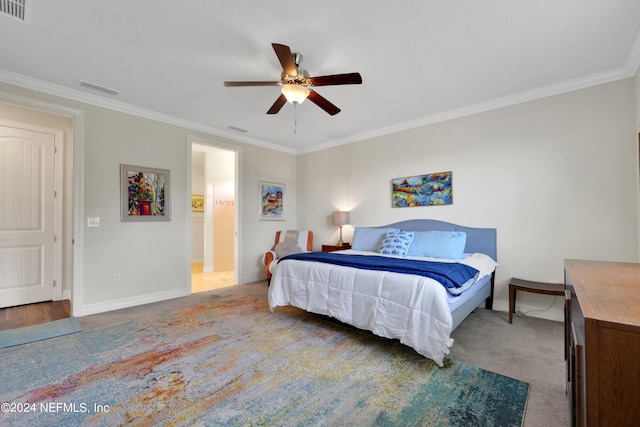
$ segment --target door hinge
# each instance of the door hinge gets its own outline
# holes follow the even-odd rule
[[[55,288],[57,285],[56,280],[53,280],[53,287]]]
[[[54,235],[53,237],[53,241],[54,243],[57,242],[57,235]]]

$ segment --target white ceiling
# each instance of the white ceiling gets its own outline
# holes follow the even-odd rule
[[[298,154],[340,144],[635,75],[640,63],[640,0],[404,0],[327,0],[317,1],[247,0],[225,1],[199,0],[30,0],[28,24],[0,15],[0,81],[185,125],[214,134]],[[279,94],[279,87],[223,87],[223,80],[279,80],[281,67],[272,48],[272,42],[285,44],[304,55],[302,66],[313,76],[354,72],[362,74],[363,85],[321,86],[314,89],[343,110],[333,117],[308,101],[297,107],[297,131],[294,135],[294,107],[287,103],[277,115],[265,114]],[[78,86],[81,80],[118,90],[120,95],[106,95]],[[228,129],[229,125],[247,130],[244,134]]]

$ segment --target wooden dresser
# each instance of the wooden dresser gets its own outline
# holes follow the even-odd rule
[[[566,347],[568,390],[570,397],[573,424],[579,426],[638,426],[640,422],[640,264],[575,260],[565,260],[566,324]]]

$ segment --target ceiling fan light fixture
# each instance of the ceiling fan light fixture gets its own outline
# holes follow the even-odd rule
[[[308,96],[310,92],[306,86],[298,84],[293,83],[282,86],[282,93],[286,98],[289,103],[296,105],[302,103]]]

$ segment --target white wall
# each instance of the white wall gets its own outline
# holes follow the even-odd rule
[[[81,200],[80,235],[76,235],[76,248],[82,248],[81,265],[73,267],[82,272],[74,286],[81,289],[79,301],[73,301],[79,315],[148,302],[187,293],[190,199],[186,186],[191,177],[187,170],[187,139],[191,135],[239,149],[239,284],[264,279],[261,255],[272,246],[276,230],[309,228],[315,232],[314,248],[337,241],[338,229],[331,225],[330,212],[339,209],[350,210],[352,225],[378,225],[416,217],[440,219],[470,226],[498,228],[499,267],[497,276],[496,307],[506,310],[506,283],[511,276],[562,282],[564,258],[638,261],[638,172],[637,129],[640,119],[635,109],[638,77],[621,81],[300,156],[290,155],[115,111],[7,85],[0,83],[0,101],[17,95],[81,112],[84,120],[83,145],[84,193],[73,195]],[[120,223],[119,163],[171,169],[172,221],[168,223]],[[451,206],[391,209],[390,180],[398,176],[453,170],[454,202]],[[280,182],[286,185],[286,221],[259,221],[258,180]],[[547,307],[549,297],[526,294],[518,297],[523,309]],[[100,216],[101,228],[86,228],[87,216]],[[544,316],[561,317],[561,300]],[[123,284],[113,285],[113,273],[120,273]],[[345,240],[351,240],[352,226],[344,227]]]
[[[83,120],[82,135],[76,135],[75,145],[80,145],[82,171],[75,170],[76,177],[83,172],[82,193],[73,195],[81,207],[74,213],[80,232],[73,237],[80,262],[72,267],[78,273],[72,286],[77,297],[73,302],[74,315],[89,314],[183,295],[189,292],[187,282],[190,275],[190,236],[189,229],[191,197],[187,190],[191,176],[187,168],[188,139],[190,135],[239,150],[239,250],[238,283],[247,283],[264,279],[264,268],[260,262],[263,252],[270,248],[276,229],[296,227],[295,156],[218,137],[176,126],[6,84],[0,84],[0,102],[25,98],[29,104],[55,106],[61,109],[80,112]],[[170,222],[150,222],[142,223],[120,222],[120,188],[119,167],[121,163],[169,169],[171,173],[171,188],[172,218]],[[259,222],[258,217],[258,183],[260,179],[286,183],[288,220],[284,222]],[[100,217],[100,228],[86,228],[86,217]],[[112,276],[120,273],[122,284],[114,285]]]
[[[298,223],[301,228],[310,227],[316,234],[315,245],[337,241],[338,231],[330,222],[331,211],[339,209],[351,210],[351,226],[375,226],[412,218],[432,218],[474,227],[496,227],[498,232],[498,267],[496,285],[496,309],[508,310],[508,279],[513,276],[534,280],[562,282],[564,258],[577,258],[624,261],[638,261],[638,204],[637,181],[638,165],[634,79],[612,83],[368,140],[298,156]],[[391,178],[441,171],[453,171],[454,204],[448,206],[391,208]],[[547,296],[526,294],[517,296],[522,310],[545,309],[551,301]],[[562,319],[563,298],[557,298],[553,308],[539,316]],[[344,227],[345,241],[351,240],[353,227]]]

